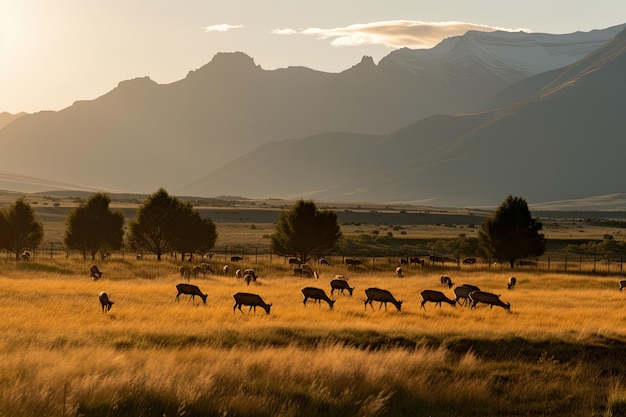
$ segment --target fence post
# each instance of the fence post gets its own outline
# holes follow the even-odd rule
[[[568,262],[568,258],[566,254],[565,259],[565,272],[567,273]]]

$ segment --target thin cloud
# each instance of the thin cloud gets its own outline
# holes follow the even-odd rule
[[[421,48],[431,48],[447,37],[462,35],[471,30],[489,32],[498,30],[505,31],[529,31],[525,29],[514,29],[462,22],[426,22],[402,20],[400,21],[391,21],[375,22],[364,24],[356,24],[341,28],[326,29],[316,28],[309,28],[296,30],[292,29],[277,29],[271,32],[276,34],[291,35],[295,34],[315,36],[319,39],[331,39],[331,45],[339,47],[378,44],[393,48],[409,47],[414,49]]]
[[[205,33],[206,32],[226,32],[230,30],[235,29],[241,28],[244,26],[242,25],[218,24],[216,25],[211,25],[204,28]]]

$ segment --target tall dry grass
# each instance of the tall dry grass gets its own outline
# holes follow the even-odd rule
[[[248,416],[384,416],[609,415],[623,404],[623,374],[626,362],[625,296],[617,290],[617,278],[520,273],[516,289],[506,291],[507,274],[466,272],[451,276],[456,284],[473,283],[511,303],[511,314],[498,307],[465,308],[428,304],[420,310],[420,290],[437,288],[453,298],[453,290],[441,288],[439,275],[413,270],[401,280],[392,272],[358,273],[345,269],[325,270],[320,280],[296,278],[276,265],[253,265],[261,279],[247,287],[243,280],[215,275],[190,279],[208,294],[207,305],[182,295],[177,303],[175,284],[181,281],[175,261],[111,261],[100,265],[105,277],[93,283],[87,275],[88,263],[71,259],[25,263],[0,261],[0,416],[138,416],[190,416],[213,415]],[[332,311],[326,303],[303,306],[301,288],[316,285],[330,292],[329,282],[336,272],[344,274],[355,288],[353,297],[339,296]],[[364,307],[364,290],[371,286],[386,288],[404,303],[401,311]],[[233,293],[240,291],[255,292],[273,304],[271,314],[233,311]],[[104,289],[115,303],[109,313],[102,313],[96,294]]]

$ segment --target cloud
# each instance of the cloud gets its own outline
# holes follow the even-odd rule
[[[205,33],[206,32],[226,32],[233,29],[241,28],[244,26],[242,25],[241,25],[219,24],[215,25],[211,25],[204,28]]]
[[[525,29],[513,29],[462,22],[428,22],[401,20],[399,21],[391,21],[375,22],[364,24],[356,24],[341,28],[326,29],[316,28],[309,28],[296,30],[292,29],[276,29],[271,33],[286,35],[298,34],[315,36],[319,39],[331,39],[331,46],[353,46],[378,44],[393,48],[407,47],[412,49],[433,47],[447,37],[462,35],[471,30],[488,32],[497,30],[508,31],[529,31]]]

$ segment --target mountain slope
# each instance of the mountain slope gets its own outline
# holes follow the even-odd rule
[[[242,181],[237,193],[253,196],[267,196],[306,195],[312,198],[331,200],[417,201],[446,206],[495,204],[509,194],[522,195],[530,201],[552,201],[625,191],[621,170],[623,156],[626,151],[626,120],[623,116],[623,105],[626,94],[626,36],[622,32],[615,40],[579,61],[544,78],[545,85],[536,87],[536,94],[526,101],[500,109],[471,115],[429,117],[377,140],[363,140],[354,154],[345,154],[346,144],[337,135],[329,135],[324,138],[333,144],[323,161],[316,160],[324,169],[324,179],[316,179],[310,165],[304,170],[292,169],[274,170],[278,161],[284,161],[307,155],[307,149],[320,141],[319,136],[281,144],[282,153],[268,162],[261,153],[248,155],[245,164],[234,161],[232,167],[240,166],[255,173],[255,187],[249,187]],[[203,194],[219,194],[221,185],[230,183],[230,173],[222,171],[217,182],[212,174],[184,189]],[[362,161],[368,168],[348,173],[341,162],[351,158]],[[351,143],[359,142],[359,137],[351,137]],[[287,177],[290,185],[280,183]],[[342,179],[333,184],[332,178]],[[341,165],[342,172],[335,171]]]
[[[562,61],[545,59],[548,48],[529,41],[528,34],[472,33],[449,39],[431,50],[403,50],[392,53],[377,65],[369,57],[342,73],[330,74],[299,67],[267,71],[254,64],[253,59],[242,53],[224,53],[216,55],[211,62],[174,83],[159,86],[147,77],[122,82],[110,92],[94,100],[80,101],[60,112],[42,112],[21,117],[0,130],[0,165],[4,171],[60,181],[135,192],[151,192],[161,186],[175,190],[264,143],[333,132],[352,132],[374,135],[386,134],[424,117],[436,114],[468,113],[482,110],[497,92],[543,66]],[[590,48],[607,41],[614,28],[585,34],[553,35],[551,54],[574,57]],[[515,51],[525,51],[523,62],[536,64],[522,67]],[[357,155],[358,148],[349,155]]]

